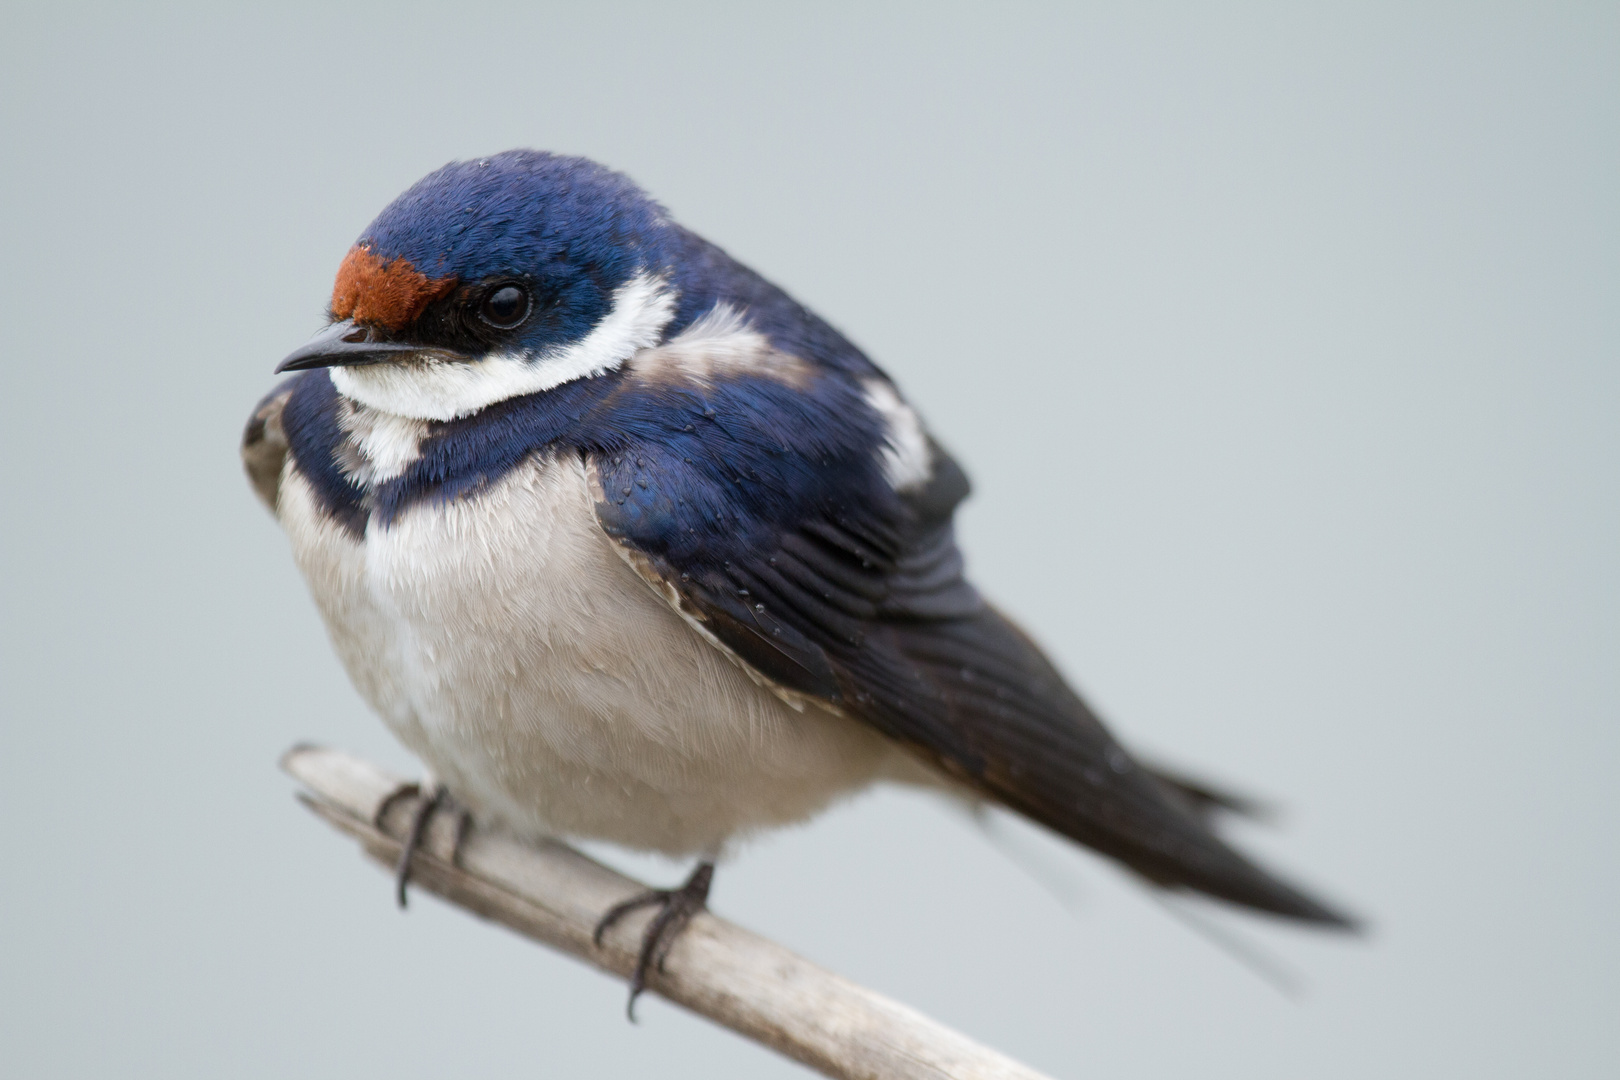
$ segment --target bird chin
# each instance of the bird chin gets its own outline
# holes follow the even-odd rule
[[[471,361],[447,361],[428,358],[417,358],[329,369],[333,386],[347,398],[385,413],[417,419],[445,421],[469,415],[495,402],[556,386],[544,377],[543,366],[520,355],[493,355]]]

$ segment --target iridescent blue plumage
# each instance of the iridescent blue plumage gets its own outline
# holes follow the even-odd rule
[[[1116,858],[1156,884],[1191,888],[1281,915],[1343,925],[1344,917],[1261,870],[1219,839],[1185,792],[1140,766],[1110,735],[1028,638],[990,607],[965,580],[950,521],[968,483],[875,366],[843,336],[768,282],[680,226],[625,178],[586,161],[521,151],[445,167],[401,195],[361,236],[374,288],[429,282],[409,326],[338,325],[317,349],[300,350],[298,366],[331,363],[297,375],[261,407],[250,443],[278,422],[294,469],[326,515],[359,540],[384,534],[409,516],[476,502],[538,459],[581,461],[591,480],[600,530],[690,623],[780,694],[868,724],[938,774]],[[357,433],[391,422],[413,440],[392,469],[356,469]],[[500,287],[521,288],[532,305],[514,326],[479,320],[480,306]],[[421,387],[452,387],[457,405],[441,408]]]

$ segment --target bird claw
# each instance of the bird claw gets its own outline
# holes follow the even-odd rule
[[[453,866],[457,861],[462,843],[471,824],[470,813],[454,799],[443,784],[436,784],[431,795],[424,797],[421,784],[408,781],[398,787],[383,799],[373,817],[373,824],[382,829],[385,817],[396,803],[407,798],[417,798],[402,845],[395,872],[395,890],[398,907],[407,908],[407,889],[411,875],[414,856],[421,847],[433,815],[440,810],[449,810],[457,816],[449,858]]]
[[[636,1022],[634,1009],[637,998],[645,989],[647,976],[654,967],[662,974],[665,961],[676,939],[696,914],[705,910],[714,872],[714,863],[705,861],[698,865],[686,881],[676,889],[649,889],[615,905],[606,912],[595,928],[592,941],[600,949],[605,932],[625,915],[644,907],[655,906],[661,908],[644,930],[636,964],[631,975],[627,1014],[630,1022]]]

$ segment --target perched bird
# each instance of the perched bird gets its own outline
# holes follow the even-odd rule
[[[1205,810],[1219,796],[1148,770],[1119,745],[1036,645],[966,581],[951,522],[969,483],[888,377],[835,328],[686,228],[625,177],[584,159],[523,150],[445,166],[408,189],[370,224],[339,266],[326,328],[278,366],[294,374],[255,408],[242,447],[251,482],[283,526],[341,659],[360,693],[475,821],[521,835],[593,838],[701,861],[689,881],[606,912],[603,925],[642,903],[660,907],[645,936],[630,1000],[707,894],[715,859],[738,837],[801,820],[880,779],[936,786],[1000,804],[1120,862],[1148,881],[1304,921],[1345,928],[1351,920],[1253,864],[1213,833]]]

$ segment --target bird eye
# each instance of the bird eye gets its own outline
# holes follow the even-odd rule
[[[480,317],[493,326],[504,329],[513,327],[522,322],[529,312],[530,300],[527,291],[516,285],[504,285],[485,297],[479,310]]]

